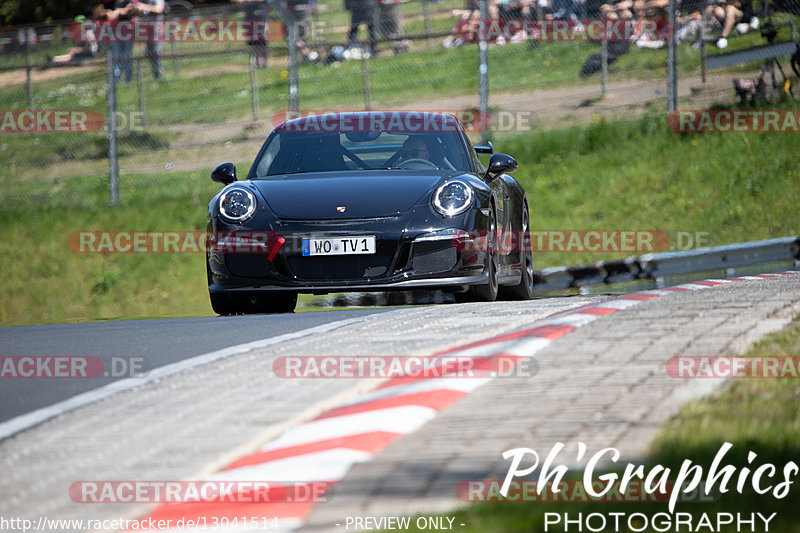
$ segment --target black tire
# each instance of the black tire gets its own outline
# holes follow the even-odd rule
[[[214,312],[219,315],[232,315],[237,314],[238,307],[236,305],[231,295],[224,293],[209,293],[211,305]]]
[[[497,265],[497,260],[496,251],[497,247],[496,238],[496,215],[493,205],[490,214],[490,219],[487,238],[490,240],[487,244],[488,252],[487,263],[486,267],[489,272],[489,278],[487,283],[479,285],[474,285],[469,287],[466,292],[455,293],[456,302],[488,302],[495,301],[498,294]]]
[[[533,262],[531,244],[529,237],[530,226],[529,219],[529,211],[526,198],[524,202],[521,227],[521,235],[528,237],[519,244],[524,247],[521,258],[522,268],[522,277],[519,284],[512,286],[501,286],[499,292],[501,299],[508,300],[530,300],[533,296],[533,287],[534,283],[533,268]]]
[[[220,315],[257,314],[268,313],[289,313],[294,311],[297,301],[297,293],[273,292],[254,292],[250,293],[210,293],[211,304],[214,312]]]

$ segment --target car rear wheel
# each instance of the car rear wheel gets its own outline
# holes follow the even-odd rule
[[[214,312],[220,315],[257,314],[268,313],[289,313],[294,311],[297,301],[297,293],[271,292],[254,292],[250,293],[210,293],[211,304]]]
[[[522,249],[521,260],[522,275],[519,285],[500,287],[500,298],[508,300],[530,300],[533,296],[534,274],[533,267],[532,252],[529,231],[529,212],[527,201],[525,199],[521,226],[521,234],[520,245]]]
[[[472,302],[481,301],[488,302],[496,300],[498,293],[497,265],[496,244],[497,235],[496,228],[496,217],[494,208],[491,208],[489,226],[487,234],[487,261],[486,268],[488,271],[488,282],[484,284],[470,286],[465,293],[455,293],[456,301],[461,302]]]

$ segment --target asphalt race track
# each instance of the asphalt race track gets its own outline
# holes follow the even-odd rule
[[[356,319],[387,311],[386,308],[330,311],[325,313],[297,313],[290,315],[271,315],[101,322],[0,328],[0,354],[7,356],[92,356],[107,360],[113,356],[122,359],[141,358],[148,369],[154,369],[193,357],[238,345],[294,333],[338,321]],[[90,379],[7,379],[0,390],[0,423],[84,392],[104,386],[125,376],[109,376]],[[125,373],[120,365],[120,373]]]
[[[647,291],[614,299],[604,296],[552,298],[529,301],[415,307],[365,315],[320,313],[322,322],[360,318],[323,331],[311,329],[322,324],[300,314],[284,317],[294,337],[179,371],[57,416],[0,442],[0,455],[6,475],[0,477],[0,514],[32,517],[85,518],[136,518],[159,513],[157,506],[122,504],[84,505],[70,500],[69,487],[78,480],[193,480],[220,477],[220,470],[241,458],[265,453],[271,443],[312,426],[330,409],[357,402],[381,383],[375,379],[287,379],[276,376],[272,365],[280,356],[426,355],[475,343],[479,351],[484,340],[515,331],[537,331],[548,340],[517,345],[529,349],[539,371],[527,376],[497,377],[471,387],[460,400],[433,412],[421,425],[350,463],[328,501],[303,511],[304,531],[345,531],[338,524],[351,515],[379,516],[443,510],[462,504],[456,493],[458,482],[495,475],[501,478],[509,466],[500,454],[509,448],[526,447],[547,451],[555,442],[584,443],[591,449],[617,446],[626,457],[639,458],[659,425],[683,403],[720,386],[722,380],[682,380],[668,376],[664,363],[674,355],[710,355],[743,350],[755,339],[788,323],[800,310],[800,273],[721,283],[687,284],[675,290]],[[182,339],[181,327],[195,328],[190,319],[166,326],[161,348],[154,338],[147,356],[160,366],[197,354],[191,349],[173,357],[154,353],[178,351],[174,339]],[[139,334],[119,333],[105,345],[96,340],[95,349],[120,347],[125,339],[135,340]],[[314,464],[310,459],[303,469],[283,473],[287,480],[313,474]],[[243,335],[230,335],[214,331],[232,345],[248,341]],[[247,479],[247,470],[226,469],[227,479]],[[354,418],[343,417],[327,425],[344,430]],[[251,331],[267,323],[267,317],[249,317]],[[24,347],[25,338],[8,345],[4,336],[3,349]],[[135,329],[136,322],[96,325]],[[301,521],[285,520],[280,529],[295,529]],[[49,347],[67,353],[67,341]],[[291,320],[312,320],[301,326],[289,326]],[[380,424],[402,423],[387,415]],[[200,513],[221,512],[212,504]],[[210,351],[225,346],[208,344]]]

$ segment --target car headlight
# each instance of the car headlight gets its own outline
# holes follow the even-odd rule
[[[465,182],[458,180],[453,180],[445,183],[438,188],[433,196],[433,204],[436,210],[443,215],[451,217],[462,213],[468,209],[472,203],[473,199],[473,192],[471,187]]]
[[[221,216],[225,219],[232,222],[243,222],[252,216],[256,208],[256,200],[254,195],[249,191],[243,188],[235,187],[226,191],[220,196],[219,203],[219,211]]]

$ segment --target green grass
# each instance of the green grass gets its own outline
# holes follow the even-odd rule
[[[102,176],[87,180],[82,206],[76,207],[44,196],[41,205],[34,204],[14,212],[4,211],[0,218],[4,235],[0,247],[5,257],[16,257],[15,273],[6,277],[1,296],[0,321],[5,325],[85,320],[210,314],[202,254],[81,254],[70,252],[66,245],[69,233],[84,230],[101,230],[116,231],[201,230],[205,228],[204,207],[217,188],[205,175],[200,178],[194,173],[183,173],[161,186],[151,180],[133,176],[122,177],[122,203],[113,209],[107,206],[107,186]],[[25,213],[36,210],[36,225],[30,223],[32,214]],[[136,201],[125,200],[136,193]]]
[[[672,481],[686,459],[702,467],[705,474],[723,443],[727,441],[733,445],[724,457],[720,466],[733,465],[738,473],[749,467],[751,476],[759,465],[770,463],[776,466],[777,474],[771,478],[766,475],[762,480],[762,488],[783,481],[783,466],[790,462],[797,463],[800,450],[800,391],[796,378],[778,379],[743,379],[735,381],[709,397],[694,400],[686,405],[662,427],[652,443],[644,466],[647,473],[658,464],[671,469]],[[579,530],[573,523],[567,530],[561,525],[551,525],[545,530],[545,513],[568,513],[573,521],[579,514],[602,513],[613,524],[610,513],[642,513],[652,520],[655,514],[668,512],[667,503],[612,503],[575,501],[564,503],[495,501],[490,503],[473,503],[447,515],[455,518],[454,524],[467,524],[457,529],[466,533],[520,533],[534,531],[562,532]],[[771,492],[760,495],[753,492],[749,476],[741,493],[737,492],[735,475],[725,495],[713,490],[710,500],[678,503],[674,511],[693,514],[695,527],[702,513],[708,513],[714,520],[717,513],[740,513],[749,520],[751,513],[760,513],[765,516],[778,513],[769,526],[769,532],[796,532],[800,526],[800,516],[796,511],[796,487],[792,485],[787,497],[778,500]],[[800,325],[798,316],[792,325],[757,342],[744,356],[800,356]],[[736,525],[715,529],[701,528],[697,530],[724,533],[737,531]],[[581,479],[583,470],[569,473],[568,478]],[[758,455],[751,464],[747,460],[749,450]],[[767,531],[763,528],[757,520],[755,531]],[[738,531],[751,531],[748,525]],[[618,531],[630,531],[626,525]],[[635,531],[642,531],[640,521]],[[421,531],[411,526],[410,531]],[[662,530],[676,531],[674,527]],[[689,531],[685,525],[680,531]],[[655,529],[643,529],[648,533]]]
[[[495,150],[512,154],[520,161],[520,169],[514,175],[529,191],[534,230],[663,230],[674,236],[677,231],[710,232],[713,245],[800,234],[800,223],[791,213],[787,199],[800,197],[800,161],[796,158],[797,140],[794,133],[765,134],[753,133],[678,134],[667,129],[664,114],[655,114],[631,122],[599,120],[589,124],[556,131],[540,131],[495,140]],[[547,252],[535,258],[537,268],[566,264],[584,264],[603,259],[623,257],[630,254]]]
[[[713,245],[800,234],[800,225],[793,215],[800,192],[800,164],[796,157],[797,142],[794,134],[676,134],[667,129],[662,113],[629,122],[603,120],[562,130],[529,132],[495,140],[496,149],[514,155],[521,164],[514,176],[527,188],[533,210],[533,230],[585,230],[590,229],[710,232]],[[85,230],[204,230],[206,205],[217,189],[205,169],[192,172],[173,171],[162,175],[121,175],[121,205],[108,208],[107,177],[99,175],[70,179],[69,188],[57,181],[31,184],[26,201],[6,202],[0,216],[0,254],[14,259],[0,290],[0,323],[4,325],[149,316],[189,316],[209,314],[202,254],[78,254],[68,251],[65,240],[71,232]],[[535,267],[580,264],[630,254],[552,252],[536,254]],[[248,168],[239,161],[241,176]]]

